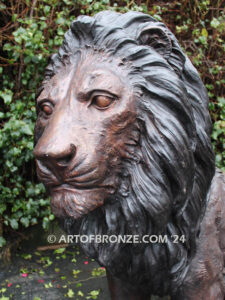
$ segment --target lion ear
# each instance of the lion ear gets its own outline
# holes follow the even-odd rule
[[[168,59],[171,53],[172,49],[172,43],[170,38],[163,29],[157,26],[152,25],[146,26],[148,27],[143,28],[137,39],[141,45],[145,45],[149,46],[153,48],[161,55],[166,59]]]

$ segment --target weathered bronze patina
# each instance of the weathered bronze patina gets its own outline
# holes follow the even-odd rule
[[[53,56],[46,70],[45,78],[37,98],[37,106],[38,118],[35,130],[35,153],[38,176],[48,189],[54,214],[64,220],[65,229],[72,234],[77,230],[83,235],[137,235],[141,238],[145,235],[167,236],[166,243],[98,243],[94,241],[82,245],[84,251],[107,269],[109,285],[113,300],[147,300],[151,294],[162,296],[171,294],[171,299],[198,300],[224,300],[225,290],[223,273],[224,265],[225,234],[224,177],[220,171],[215,172],[214,157],[210,140],[211,124],[208,109],[208,97],[203,84],[189,60],[183,53],[175,37],[163,24],[144,14],[133,12],[122,14],[111,12],[102,12],[92,17],[82,16],[73,22],[58,53]],[[178,242],[173,236],[179,237]]]

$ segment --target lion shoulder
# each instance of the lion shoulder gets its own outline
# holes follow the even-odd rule
[[[196,253],[190,264],[190,266],[182,288],[186,296],[187,294],[187,299],[211,299],[209,295],[218,295],[213,299],[224,300],[223,296],[225,291],[224,271],[225,261],[225,174],[221,171],[217,169],[215,174],[209,191],[206,211],[201,223],[199,237],[197,243]]]

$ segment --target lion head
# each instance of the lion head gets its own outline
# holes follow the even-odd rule
[[[66,229],[72,233],[78,225],[82,234],[167,234],[170,241],[166,244],[131,245],[90,243],[82,245],[86,252],[112,271],[116,276],[130,278],[130,282],[148,283],[149,289],[160,294],[167,293],[174,281],[182,280],[187,269],[190,258],[195,250],[195,241],[198,234],[200,221],[205,209],[207,193],[214,173],[214,157],[210,141],[211,124],[207,106],[208,98],[204,86],[191,62],[183,53],[176,39],[166,26],[147,15],[135,12],[123,14],[108,11],[99,13],[93,17],[82,16],[73,22],[58,53],[53,55],[37,98],[38,119],[35,130],[35,151],[38,176],[50,192],[52,209],[56,216],[64,219]],[[186,242],[174,244],[170,238],[173,234],[185,236]],[[144,277],[135,275],[140,273],[140,269]],[[172,283],[168,283],[169,277]]]

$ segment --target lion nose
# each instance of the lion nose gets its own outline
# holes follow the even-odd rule
[[[41,149],[35,149],[34,152],[35,157],[39,160],[48,162],[48,161],[52,163],[58,167],[63,167],[63,168],[67,167],[74,157],[75,157],[76,153],[76,148],[74,144],[70,144],[66,149],[61,149],[57,151],[52,151],[54,150],[48,151],[41,151]]]

